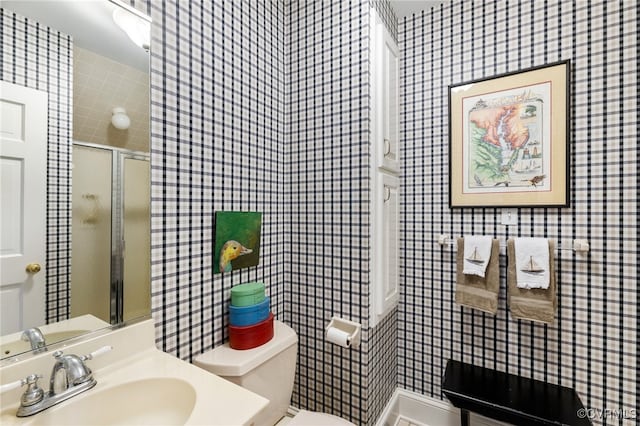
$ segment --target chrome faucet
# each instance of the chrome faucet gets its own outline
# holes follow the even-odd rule
[[[50,394],[53,396],[63,393],[76,386],[81,385],[89,381],[93,381],[92,387],[95,383],[91,371],[84,361],[90,358],[87,356],[80,357],[72,354],[65,355],[60,351],[53,353],[56,360],[51,373],[50,382]]]
[[[38,353],[46,351],[46,344],[44,336],[40,329],[36,327],[30,328],[24,331],[21,336],[21,339],[30,343],[33,353]]]
[[[16,385],[29,385],[21,399],[21,404],[17,412],[17,417],[25,417],[35,414],[92,388],[97,384],[90,368],[86,366],[85,361],[90,360],[95,357],[111,350],[112,346],[105,346],[85,356],[79,356],[71,354],[64,355],[60,350],[54,353],[55,362],[51,374],[49,391],[45,393],[38,385],[37,380],[42,376],[32,375],[16,383]]]

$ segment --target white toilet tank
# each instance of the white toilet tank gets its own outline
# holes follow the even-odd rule
[[[298,337],[294,330],[278,320],[274,320],[274,336],[270,341],[259,347],[247,350],[237,350],[230,348],[228,343],[195,357],[194,364],[202,368],[267,398],[270,402],[255,420],[255,425],[273,425],[286,415],[290,402],[295,376]]]

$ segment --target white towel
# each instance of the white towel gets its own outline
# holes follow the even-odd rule
[[[514,246],[516,265],[516,280],[518,288],[530,289],[535,288],[547,289],[549,286],[549,261],[549,244],[547,239],[543,238],[514,238]],[[532,264],[535,269],[541,269],[540,271],[530,272],[524,272],[530,268]]]
[[[476,275],[481,277],[485,277],[485,273],[491,254],[492,237],[488,236],[464,236],[464,259],[463,274]],[[483,262],[472,262],[466,259],[473,257],[477,248],[477,255]]]

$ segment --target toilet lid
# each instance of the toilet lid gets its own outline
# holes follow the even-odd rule
[[[300,410],[292,420],[287,423],[287,426],[355,426],[354,424],[346,420],[336,416],[325,413],[312,412],[305,410]]]

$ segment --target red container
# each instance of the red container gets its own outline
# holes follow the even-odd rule
[[[273,321],[274,317],[271,311],[267,319],[254,325],[248,326],[229,326],[229,344],[231,348],[239,350],[245,350],[254,348],[262,345],[272,339],[274,334]]]

